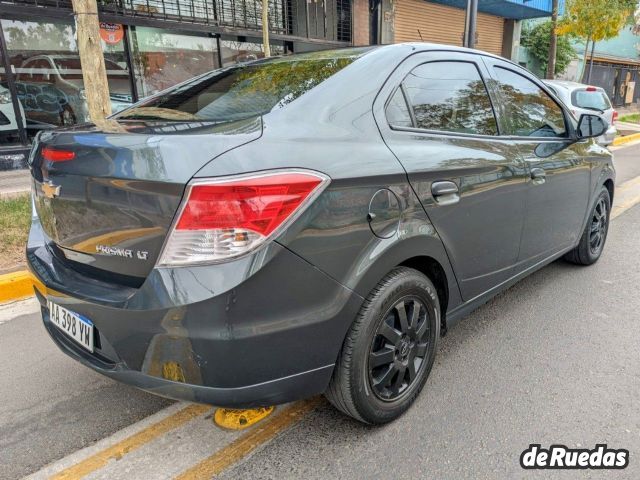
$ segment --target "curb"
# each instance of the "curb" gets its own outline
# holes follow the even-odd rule
[[[24,270],[0,275],[0,303],[10,302],[33,296],[35,286],[44,291],[44,286],[28,271]]]
[[[623,145],[634,141],[640,140],[640,133],[635,133],[629,135],[617,137],[613,140],[612,145],[615,146]]]

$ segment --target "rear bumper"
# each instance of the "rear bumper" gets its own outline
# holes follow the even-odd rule
[[[154,269],[140,289],[102,283],[73,270],[52,254],[46,245],[35,218],[27,251],[28,262],[32,270],[45,286],[47,291],[36,293],[42,307],[44,325],[53,340],[63,352],[87,366],[111,378],[166,397],[240,408],[282,403],[324,392],[327,386],[343,339],[362,302],[361,298],[279,244],[273,243],[255,254],[226,264],[175,269]],[[90,353],[60,332],[48,319],[47,298],[90,319],[97,330],[95,353]]]

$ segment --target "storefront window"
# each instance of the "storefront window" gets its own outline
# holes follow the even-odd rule
[[[11,146],[20,144],[20,138],[17,118],[11,96],[6,79],[4,68],[0,68],[0,147]],[[23,123],[24,127],[24,113],[21,109]]]
[[[133,60],[138,92],[140,98],[146,97],[186,80],[219,67],[216,38],[211,37],[177,34],[167,30],[143,27],[137,27],[131,31],[133,55]]]
[[[257,41],[239,41],[236,39],[223,37],[220,42],[221,48],[221,54],[223,66],[227,66],[259,59],[264,57],[263,44]],[[270,43],[271,55],[281,55],[285,53],[284,47],[283,43]]]
[[[89,120],[80,61],[75,34],[75,26],[70,23],[51,23],[2,20],[2,24],[10,62],[13,72],[19,101],[25,116],[27,133],[31,136],[40,130],[83,123]],[[123,35],[117,32],[123,27],[102,25],[101,35],[113,111],[119,111],[131,102],[131,96],[129,76],[124,59],[124,48]],[[6,88],[6,77],[1,85]]]

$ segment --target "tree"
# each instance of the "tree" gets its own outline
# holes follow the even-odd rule
[[[528,49],[531,54],[540,64],[544,72],[548,71],[549,53],[553,27],[553,22],[550,20],[544,22],[538,23],[531,28],[524,30],[522,35],[521,44]],[[575,52],[569,40],[565,35],[557,38],[554,70],[554,74],[560,74],[564,72],[569,64],[576,56]]]
[[[552,16],[551,20],[552,26],[550,36],[548,59],[548,64],[546,70],[546,79],[553,79],[555,76],[555,71],[557,52],[557,33],[556,31],[557,27],[559,4],[559,0],[552,0]]]
[[[263,39],[264,57],[270,57],[269,31],[269,18],[268,20],[269,5],[268,0],[262,0],[262,19]]]
[[[572,35],[586,41],[583,57],[582,69],[579,79],[583,77],[590,42],[596,42],[616,37],[620,31],[630,20],[636,8],[637,0],[567,0],[565,14],[557,29],[559,35]]]

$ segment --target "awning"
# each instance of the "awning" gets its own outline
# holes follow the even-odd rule
[[[478,0],[478,11],[489,14],[501,17],[518,20],[531,18],[546,17],[551,16],[552,10],[552,0]],[[465,9],[467,4],[467,0],[428,0],[433,2],[454,7]],[[564,10],[564,0],[559,0],[559,13],[562,14]]]

